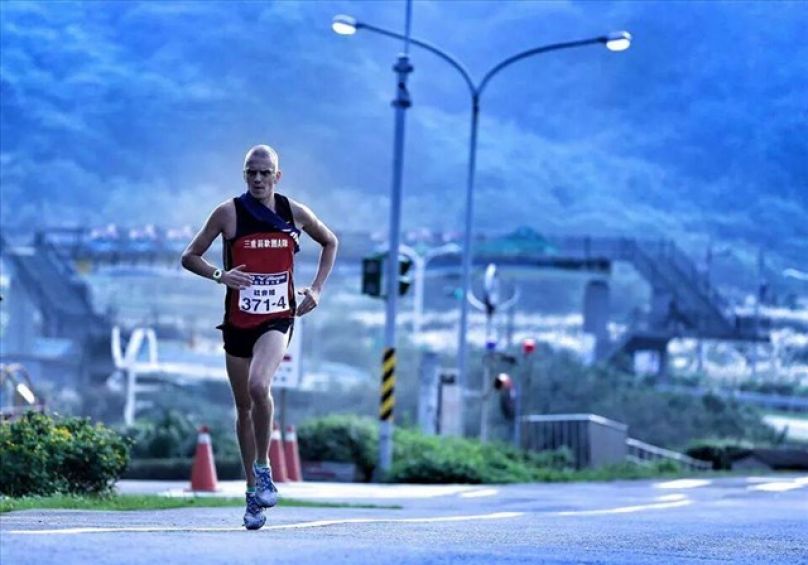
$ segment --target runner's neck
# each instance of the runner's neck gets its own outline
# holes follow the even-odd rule
[[[275,193],[274,188],[270,191],[269,195],[263,198],[254,198],[261,204],[269,209],[273,212],[277,213],[275,203]]]

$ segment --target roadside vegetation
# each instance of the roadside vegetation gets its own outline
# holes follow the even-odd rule
[[[28,412],[16,422],[0,424],[0,494],[12,497],[32,495],[46,496],[58,493],[64,494],[99,495],[109,494],[129,462],[129,446],[127,441],[112,429],[84,418],[61,418],[33,412]]]
[[[384,479],[390,482],[425,483],[465,483],[469,484],[522,482],[633,479],[667,476],[680,476],[684,473],[676,463],[667,461],[646,466],[630,463],[585,470],[574,470],[571,455],[567,450],[536,452],[523,451],[501,442],[482,443],[473,439],[426,436],[412,429],[398,428],[395,432],[393,464],[389,474]],[[303,460],[354,463],[365,480],[370,480],[375,470],[378,444],[378,428],[376,420],[346,414],[329,416],[305,422],[297,431]]]

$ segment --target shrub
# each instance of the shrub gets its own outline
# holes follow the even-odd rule
[[[126,467],[129,456],[127,441],[117,433],[99,423],[94,425],[86,418],[53,418],[44,414],[29,412],[17,421],[0,425],[0,493],[10,496],[47,495],[58,493],[101,494],[109,491]]]
[[[187,418],[177,411],[166,410],[157,421],[148,421],[140,420],[125,432],[132,442],[132,458],[166,458],[187,457],[193,454],[197,433],[193,425]]]
[[[387,480],[397,482],[430,483],[500,483],[538,480],[543,476],[540,472],[565,469],[572,464],[568,451],[534,453],[522,451],[501,443],[484,444],[472,439],[425,436],[414,430],[397,427],[395,434],[393,464]],[[378,445],[378,431],[376,422],[370,419],[349,415],[334,415],[305,422],[298,431],[301,458],[310,461],[335,461],[357,464],[368,480],[375,468]]]
[[[370,480],[375,466],[378,441],[378,429],[373,420],[356,416],[338,414],[304,422],[297,431],[301,459],[311,461],[331,461],[349,463],[355,463],[364,475],[366,480]]]
[[[541,479],[541,471],[561,470],[571,466],[571,457],[567,451],[551,451],[536,453],[522,451],[510,445],[497,442],[483,443],[473,439],[425,436],[413,430],[397,429],[395,433],[395,448],[393,465],[387,479],[394,482],[429,483],[499,483],[528,482]]]
[[[151,459],[192,457],[195,452],[198,435],[198,428],[188,416],[177,410],[169,409],[154,414],[154,420],[139,419],[133,426],[123,431],[132,443],[131,455],[135,459]],[[208,426],[212,442],[214,454],[217,458],[233,459],[241,457],[233,426],[224,426],[220,421],[216,425]]]
[[[193,458],[166,458],[164,459],[132,459],[124,473],[122,478],[142,480],[190,480]],[[215,463],[218,480],[239,480],[244,478],[243,464],[241,459],[223,458],[216,458]]]

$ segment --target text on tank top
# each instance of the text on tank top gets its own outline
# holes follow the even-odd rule
[[[293,278],[294,255],[297,250],[296,231],[289,202],[285,196],[275,193],[275,206],[277,215],[295,231],[280,229],[278,225],[262,220],[251,214],[240,198],[233,198],[236,211],[236,236],[224,242],[224,263],[226,271],[238,265],[246,265],[242,270],[251,277],[251,285],[245,289],[227,289],[225,309],[225,324],[240,328],[253,328],[273,319],[292,318],[296,309]]]

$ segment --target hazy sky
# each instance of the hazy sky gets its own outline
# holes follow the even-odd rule
[[[403,28],[404,2],[4,2],[0,3],[0,191],[4,228],[49,224],[147,223],[199,225],[212,206],[243,189],[239,170],[245,149],[259,142],[277,147],[285,175],[280,189],[305,202],[338,229],[385,229],[391,173],[394,78],[391,68],[401,44],[365,31],[347,39],[330,32],[331,17],[342,12],[400,32]],[[418,2],[414,4],[413,33],[457,55],[476,78],[505,56],[530,47],[626,29],[636,38],[630,51],[614,54],[599,46],[549,54],[521,62],[495,78],[482,101],[476,224],[482,229],[508,230],[524,223],[544,232],[670,235],[688,243],[714,240],[768,246],[794,259],[808,256],[808,41],[808,4],[780,2]],[[407,118],[404,226],[460,230],[468,141],[469,97],[457,73],[429,53],[413,50],[412,105]]]

